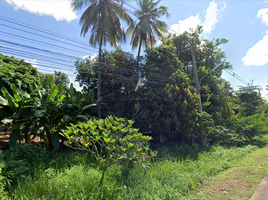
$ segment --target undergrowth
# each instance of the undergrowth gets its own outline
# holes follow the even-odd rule
[[[120,163],[116,164],[107,170],[106,179],[100,187],[99,182],[101,174],[94,166],[94,160],[84,152],[67,150],[60,152],[43,156],[38,161],[33,167],[26,164],[28,167],[27,173],[19,174],[10,186],[6,188],[11,199],[51,199],[55,200],[66,199],[129,199],[179,199],[187,195],[191,191],[196,190],[201,182],[233,166],[244,157],[259,147],[252,145],[242,147],[231,147],[226,148],[221,146],[204,148],[184,146],[168,148],[166,147],[157,147],[159,154],[151,163],[150,167],[146,170],[140,165],[132,164],[127,176],[124,173],[124,163]],[[27,163],[27,159],[22,160]]]

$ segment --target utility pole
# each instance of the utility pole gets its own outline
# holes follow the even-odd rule
[[[202,105],[200,92],[199,85],[197,70],[196,65],[196,61],[194,51],[193,44],[191,44],[191,50],[192,58],[194,73],[195,86],[197,90],[197,92],[199,96],[199,111],[202,111]]]

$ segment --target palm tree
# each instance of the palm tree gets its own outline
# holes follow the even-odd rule
[[[111,45],[116,47],[120,41],[125,41],[125,33],[121,24],[120,19],[124,21],[128,24],[132,24],[132,19],[120,6],[116,1],[112,0],[74,0],[72,3],[72,7],[74,11],[81,10],[84,6],[86,9],[83,13],[80,19],[80,25],[82,25],[81,33],[84,37],[90,29],[90,37],[89,41],[91,45],[95,46],[99,45],[99,54],[98,77],[98,98],[100,101],[101,95],[101,64],[100,66],[102,46],[109,42]],[[101,106],[99,101],[98,105],[98,113],[99,119],[101,116]]]
[[[137,46],[139,48],[138,53],[138,63],[139,61],[140,54],[141,48],[141,46],[148,48],[155,45],[156,41],[155,35],[157,35],[158,39],[159,39],[163,38],[164,34],[167,30],[167,28],[166,30],[167,25],[166,23],[157,19],[161,17],[161,16],[168,15],[167,9],[168,8],[164,6],[156,7],[160,0],[155,2],[151,0],[139,0],[139,4],[140,10],[135,11],[135,13],[138,18],[135,22],[130,25],[127,30],[127,34],[131,37],[131,41],[132,49],[136,50]]]

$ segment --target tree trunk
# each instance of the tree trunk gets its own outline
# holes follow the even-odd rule
[[[142,41],[142,37],[141,36],[140,41],[138,53],[137,63],[139,66],[139,61],[141,48]]]
[[[99,49],[99,53],[98,68],[98,89],[97,87],[98,95],[98,101],[99,99],[98,106],[98,117],[101,118],[101,100],[100,102],[101,94],[101,53],[103,38],[103,30],[100,35]]]
[[[105,169],[102,173],[102,176],[100,180],[100,184],[101,186],[105,175]]]

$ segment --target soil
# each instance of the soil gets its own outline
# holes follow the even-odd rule
[[[9,137],[11,133],[10,129],[9,128],[4,126],[5,125],[1,125],[0,128],[0,150],[6,150],[10,148],[9,143]],[[40,141],[40,137],[35,137],[32,141],[31,139],[31,143],[39,144],[39,145],[44,143]],[[23,139],[19,141],[21,142],[19,143],[23,143],[26,141]]]
[[[0,128],[0,150],[5,150],[9,148],[9,139],[10,131],[3,125],[1,125]]]

